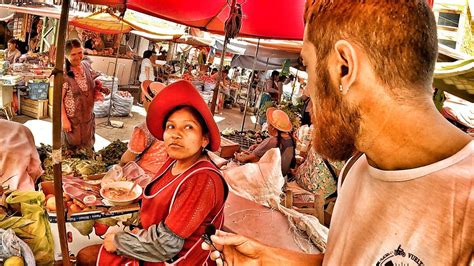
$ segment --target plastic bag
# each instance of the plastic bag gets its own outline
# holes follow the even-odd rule
[[[7,260],[10,256],[19,256],[23,258],[27,266],[34,266],[36,265],[34,256],[31,250],[27,244],[15,235],[14,231],[11,229],[5,230],[0,228],[0,257],[3,261]]]
[[[108,115],[110,102],[110,95],[108,95],[104,97],[103,101],[98,101],[94,102],[94,106],[93,111],[96,117],[100,118],[101,117],[105,117]]]
[[[114,92],[112,103],[112,110],[111,112],[112,116],[129,116],[131,112],[133,104],[134,99],[129,92],[119,91],[115,93]]]
[[[143,189],[146,185],[151,179],[151,177],[147,175],[143,169],[133,161],[127,163],[124,167],[118,166],[120,165],[115,165],[109,169],[109,170],[102,179],[101,186],[103,186],[109,183],[119,181],[137,181],[139,186],[140,185]]]
[[[124,181],[122,180],[123,174],[123,170],[121,166],[117,165],[113,165],[107,172],[104,176],[101,181],[101,186],[104,186],[109,183],[119,181]]]
[[[25,241],[31,249],[34,255],[35,259],[37,265],[52,265],[54,261],[54,243],[49,222],[48,221],[46,213],[43,207],[45,198],[44,194],[42,192],[30,191],[26,192],[18,191],[14,191],[7,197],[6,202],[11,205],[20,204],[22,217],[11,217],[6,219],[19,218],[16,224],[23,221],[25,222],[24,226],[18,227],[11,227],[17,236]]]

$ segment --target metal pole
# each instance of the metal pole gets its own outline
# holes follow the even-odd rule
[[[112,127],[116,127],[111,123],[110,116],[111,118],[111,110],[113,101],[113,97],[114,93],[113,92],[115,82],[117,67],[118,69],[118,60],[120,49],[121,42],[123,35],[123,31],[122,33],[124,23],[123,19],[125,12],[124,10],[120,18],[121,26],[119,37],[119,44],[117,50],[115,61],[115,66],[112,78],[112,87],[110,91],[110,102],[109,106],[108,115],[106,126]]]
[[[290,102],[292,102],[292,96],[293,98],[296,82],[297,78],[298,80],[298,75],[299,69],[297,69],[295,79],[293,82],[292,88],[292,92],[290,98]]]
[[[244,114],[241,127],[241,132],[243,132],[245,124],[247,109],[249,98],[250,97],[249,92],[250,92],[255,72],[255,68],[258,54],[260,42],[260,38],[259,37],[258,41],[253,64],[251,78],[250,77],[250,82],[248,85],[247,97],[246,98],[244,110]],[[256,92],[256,91],[257,87],[255,90],[255,94]]]
[[[267,57],[265,68],[265,72],[263,73],[266,73],[268,69],[269,57]],[[258,123],[255,123],[254,129],[256,129]],[[260,109],[260,107],[258,107],[257,111],[257,115]],[[257,116],[257,119],[259,119],[259,116]],[[262,91],[260,94],[261,94],[264,92]],[[258,85],[257,83],[257,87],[258,89]]]
[[[53,115],[52,119],[53,125],[53,143],[52,158],[53,164],[54,186],[56,207],[57,223],[62,256],[63,265],[67,266],[71,265],[69,257],[69,253],[67,241],[67,237],[65,225],[65,214],[63,198],[62,181],[62,170],[61,164],[62,160],[61,141],[62,128],[61,119],[63,72],[64,55],[65,45],[65,38],[57,38],[57,49],[55,65],[54,78],[53,105]],[[59,25],[58,36],[66,36],[68,21],[68,16],[70,1],[68,0],[63,0]]]
[[[114,93],[113,92],[115,81],[116,72],[118,67],[118,60],[120,47],[120,43],[119,46],[117,49],[117,51],[115,61],[115,65],[113,74],[112,79],[112,87],[110,91],[110,101],[108,113],[107,124],[105,125],[109,126],[113,127],[113,126],[110,119],[111,115],[111,110],[113,101],[113,97]],[[119,35],[120,42],[123,35],[122,31]],[[123,27],[123,23],[122,21],[122,25]]]
[[[227,46],[228,38],[226,37],[225,36],[224,43],[221,58],[221,60],[219,69],[219,73],[218,77],[216,81],[216,85],[214,89],[213,96],[211,104],[211,113],[214,114],[215,114],[215,112],[216,104],[220,86],[220,82],[222,78],[222,73],[225,55],[225,53]]]

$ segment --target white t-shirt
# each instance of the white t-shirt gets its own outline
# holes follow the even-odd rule
[[[141,69],[139,77],[139,81],[142,82],[148,79],[145,71],[145,67],[149,67],[149,79],[153,81],[155,80],[155,78],[153,66],[149,58],[144,58],[142,61],[141,65]]]
[[[365,155],[359,158],[350,170],[342,186],[335,206],[330,228],[327,248],[324,259],[324,265],[464,265],[471,263],[472,250],[474,243],[474,194],[473,190],[474,172],[474,141],[472,141],[457,153],[446,159],[430,165],[414,169],[395,171],[383,171],[370,166]]]

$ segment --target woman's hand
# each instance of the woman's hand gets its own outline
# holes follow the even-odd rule
[[[213,243],[217,250],[205,242],[202,243],[202,249],[211,251],[210,259],[216,261],[217,265],[260,265],[265,259],[265,255],[264,251],[269,248],[251,239],[238,235],[225,232],[218,230],[215,235],[211,236]]]
[[[110,233],[105,236],[104,243],[103,243],[105,250],[111,253],[115,252],[117,248],[116,247],[114,243],[114,241],[115,233]]]

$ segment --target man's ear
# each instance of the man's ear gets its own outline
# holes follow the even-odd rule
[[[351,43],[345,40],[338,40],[334,46],[334,48],[336,59],[336,72],[338,75],[339,85],[342,85],[342,93],[346,94],[355,82],[359,71],[359,59],[354,47]]]

